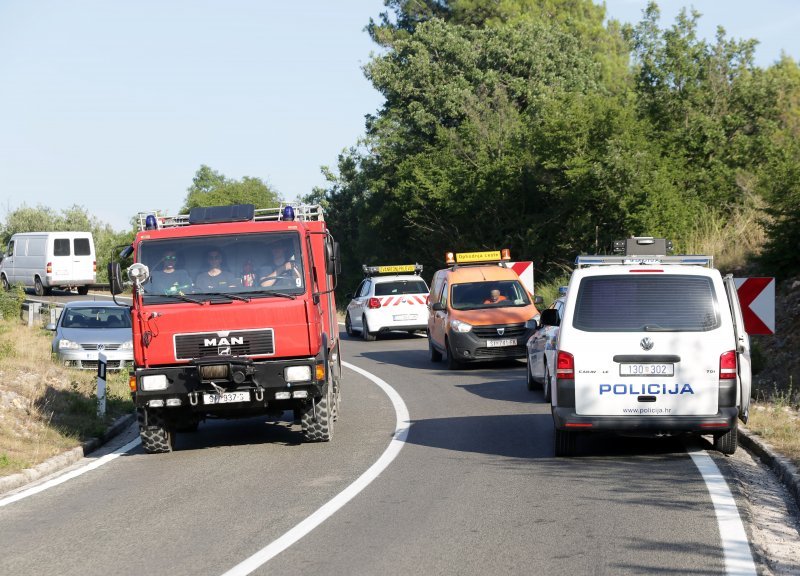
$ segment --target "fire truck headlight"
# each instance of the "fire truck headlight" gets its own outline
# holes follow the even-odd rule
[[[150,375],[141,377],[141,390],[146,391],[166,390],[168,383],[166,375]]]
[[[311,380],[311,367],[307,365],[302,366],[290,366],[285,368],[284,373],[284,378],[286,382],[306,382]]]

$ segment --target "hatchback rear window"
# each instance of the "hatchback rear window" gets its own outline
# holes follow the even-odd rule
[[[385,296],[407,294],[414,294],[427,293],[428,289],[423,280],[399,280],[390,282],[376,283],[374,296]]]
[[[591,332],[686,331],[699,332],[717,329],[720,325],[717,299],[711,277],[653,274],[639,275],[621,275],[593,276],[584,278],[580,283],[572,325],[578,329]]]

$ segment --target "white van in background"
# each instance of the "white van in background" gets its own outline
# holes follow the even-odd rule
[[[715,449],[730,455],[737,449],[737,418],[747,422],[751,387],[749,338],[745,330],[736,288],[731,275],[722,277],[709,256],[665,256],[669,245],[664,239],[634,238],[626,240],[619,256],[579,256],[570,281],[562,318],[548,310],[541,313],[542,325],[560,325],[551,405],[555,428],[555,455],[568,456],[574,452],[576,435],[603,431],[634,435],[668,435],[686,433],[713,436]]]
[[[0,282],[6,290],[17,284],[34,289],[36,295],[41,296],[51,293],[53,288],[69,289],[76,288],[80,295],[88,294],[89,286],[96,283],[96,259],[93,238],[91,232],[30,232],[14,234],[10,239],[0,266]]]

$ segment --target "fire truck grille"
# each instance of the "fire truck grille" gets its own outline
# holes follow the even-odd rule
[[[269,355],[274,354],[274,334],[272,328],[262,330],[231,331],[222,336],[216,332],[193,334],[185,334],[175,335],[175,354],[177,360],[189,360],[209,356],[229,355],[234,356],[246,356]]]

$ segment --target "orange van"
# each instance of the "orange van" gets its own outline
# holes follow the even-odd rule
[[[508,250],[499,251],[447,254],[447,262],[451,267],[436,271],[432,280],[428,308],[427,334],[431,361],[438,363],[445,355],[449,369],[457,369],[467,362],[526,357],[526,342],[534,330],[525,324],[539,314],[532,295],[528,292],[513,269],[504,265],[511,259]]]

